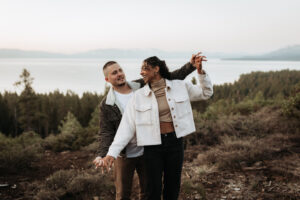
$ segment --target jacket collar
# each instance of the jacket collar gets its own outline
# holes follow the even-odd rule
[[[144,91],[144,95],[147,96],[149,96],[150,92],[151,94],[151,89],[149,85],[149,83],[148,83],[143,87]],[[166,87],[167,89],[171,89],[173,85],[172,83],[173,82],[167,79],[165,79],[166,83]]]
[[[114,106],[112,105],[117,104],[116,99],[114,92],[114,90],[112,86],[111,86],[107,95],[106,102],[104,102],[108,105]],[[141,87],[140,83],[134,82],[127,82],[127,83],[132,90],[134,91],[140,88]]]

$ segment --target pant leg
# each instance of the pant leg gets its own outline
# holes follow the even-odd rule
[[[144,155],[137,158],[136,166],[136,170],[138,175],[139,180],[140,192],[139,199],[142,200],[147,200],[148,198],[149,193],[147,189],[147,177],[146,168],[145,157]]]
[[[147,180],[147,190],[149,193],[148,199],[151,200],[161,200],[162,179],[163,164],[163,159],[161,149],[161,145],[155,145],[151,146],[145,146],[144,149],[145,160],[146,166]]]
[[[164,174],[164,185],[163,194],[164,200],[177,200],[179,195],[180,189],[181,180],[181,176],[183,161],[183,155],[184,155],[182,138],[176,139],[178,138],[171,138],[166,141],[165,142],[164,149],[165,147],[164,156],[164,170],[163,168]]]
[[[116,200],[130,200],[132,186],[132,182],[135,168],[135,160],[127,158],[121,157],[119,157],[115,160],[114,167],[115,184],[116,190]]]

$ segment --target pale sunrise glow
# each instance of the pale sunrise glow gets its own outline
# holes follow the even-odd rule
[[[154,48],[172,51],[192,51],[200,49],[213,52],[238,52],[261,53],[284,47],[289,45],[300,44],[300,27],[299,23],[300,15],[300,1],[296,0],[281,1],[277,0],[196,0],[153,0],[149,1],[133,0],[124,1],[80,0],[63,0],[59,1],[47,0],[0,0],[0,48],[9,48],[27,50],[40,50],[64,53],[73,53],[102,48],[119,48],[123,49],[132,48]]]

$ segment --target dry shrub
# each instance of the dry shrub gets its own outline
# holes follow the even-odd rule
[[[0,166],[1,172],[15,172],[22,169],[22,170],[30,168],[32,161],[38,160],[41,155],[42,149],[39,143],[42,139],[34,132],[26,132],[21,135],[15,138],[7,137],[0,133]]]
[[[100,175],[100,173],[94,170],[79,171],[73,170],[61,170],[56,172],[52,175],[47,178],[44,184],[40,185],[37,194],[35,195],[35,199],[42,200],[49,199],[49,195],[54,199],[92,199],[93,196],[99,196],[99,197],[108,195],[109,192],[111,197],[111,192],[114,187],[113,183],[107,175]]]
[[[83,147],[90,144],[95,141],[95,137],[94,133],[90,132],[88,127],[87,129],[83,129],[79,130],[76,132],[63,132],[57,135],[52,134],[45,138],[42,144],[45,149],[50,150],[57,152],[59,152],[69,150],[78,150]]]
[[[76,136],[74,134],[70,133],[60,133],[62,134],[54,135],[52,134],[45,138],[43,142],[43,147],[46,149],[51,150],[57,152],[59,152],[67,150],[72,150],[72,145],[75,140],[76,140]]]
[[[204,186],[200,183],[198,182],[194,182],[190,180],[185,180],[181,185],[181,193],[182,191],[183,195],[194,196],[200,196],[196,199],[206,199],[206,194]]]
[[[200,182],[202,176],[207,173],[211,173],[214,169],[208,166],[200,167],[198,167],[188,164],[187,165],[183,167],[182,177],[181,192],[181,196],[180,194],[181,199],[206,199],[206,192],[205,188],[201,182],[201,180]]]
[[[100,196],[103,191],[109,188],[104,184],[105,182],[103,179],[103,177],[91,174],[85,173],[81,173],[83,174],[80,174],[70,181],[69,186],[68,184],[67,192],[73,196],[80,196],[84,199],[86,199],[90,198],[95,195]]]
[[[300,132],[300,122],[294,119],[289,119],[283,116],[282,115],[280,107],[273,106],[269,106],[263,108],[256,112],[248,116],[238,115],[221,115],[216,119],[207,119],[199,117],[194,119],[195,121],[197,132],[188,136],[185,140],[187,145],[205,145],[210,146],[219,145],[222,141],[220,137],[227,135],[231,136],[235,136],[241,138],[246,138],[250,137],[263,138],[272,134],[277,133],[289,134],[296,133]]]
[[[81,150],[86,151],[92,153],[96,153],[99,147],[99,142],[97,141],[94,142],[88,145],[81,148]]]
[[[280,134],[275,134],[266,137],[262,139],[257,139],[256,137],[240,138],[233,136],[226,136],[222,137],[222,143],[216,146],[205,152],[203,156],[198,156],[197,162],[209,164],[216,164],[219,169],[240,169],[244,163],[248,166],[250,166],[258,161],[269,160],[282,156],[282,153],[288,153],[289,148],[293,147],[293,143],[291,143],[290,138],[291,136]]]
[[[299,154],[295,153],[292,154],[292,155],[284,157],[284,158],[273,160],[268,163],[269,166],[271,171],[281,175],[285,177],[292,178],[299,180],[300,176],[300,158]]]
[[[45,186],[50,189],[55,190],[62,188],[62,189],[66,190],[67,186],[66,183],[70,181],[71,179],[77,175],[77,174],[76,170],[60,170],[58,171],[57,171],[47,178],[45,182]]]
[[[45,189],[41,189],[38,193],[34,198],[36,200],[59,200],[59,196],[57,192],[56,191],[52,191]]]

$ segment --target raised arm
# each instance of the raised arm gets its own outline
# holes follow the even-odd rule
[[[209,77],[207,74],[199,74],[198,76],[200,84],[201,85],[193,85],[192,83],[188,82],[185,83],[191,101],[207,100],[208,99],[213,95],[213,86]]]
[[[197,69],[198,78],[199,78],[200,85],[194,85],[190,83],[185,83],[191,101],[205,100],[210,98],[213,94],[213,86],[209,77],[206,73],[202,68],[202,61],[207,61],[205,56],[200,56],[201,52],[200,52],[197,54],[192,56],[192,60],[194,58],[195,65]]]
[[[178,69],[172,72],[171,71],[170,78],[171,80],[178,79],[178,80],[182,80],[186,78],[186,76],[187,76],[195,70],[197,68],[190,62],[186,63],[185,65]],[[145,84],[143,79],[136,79],[138,80],[134,80],[134,82],[139,82],[141,84],[142,88]]]

